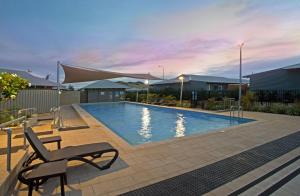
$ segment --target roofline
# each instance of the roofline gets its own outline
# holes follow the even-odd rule
[[[260,74],[272,71],[281,70],[287,70],[300,69],[298,68],[286,68],[288,67],[300,64],[300,63],[295,63],[297,64],[294,64],[278,68],[264,71],[256,73],[250,74],[244,76],[242,77],[248,78],[252,77],[251,76]]]
[[[43,80],[48,82],[53,84],[46,85],[48,84],[44,85],[38,84],[39,85],[32,84],[32,86],[47,87],[55,87],[57,86],[57,82],[49,80],[46,80],[46,79],[39,76],[37,76],[33,74],[32,73],[25,70],[16,69],[2,68],[0,66],[0,71],[1,69],[8,70],[10,72],[15,72],[13,71],[22,72],[28,74],[37,79]],[[27,80],[29,79],[25,78],[23,78]],[[62,86],[61,83],[60,86]],[[4,72],[6,72],[5,70]]]
[[[121,84],[120,84],[116,82],[111,81],[107,79],[103,79],[105,80],[97,80],[83,87],[78,89],[78,90],[87,89],[127,89],[131,87]],[[89,88],[89,86],[94,84],[100,81],[108,81],[116,84],[121,86],[125,86],[124,87],[120,87],[116,88],[115,87],[111,88],[105,88],[107,87],[103,88],[98,88],[100,87],[96,88]]]

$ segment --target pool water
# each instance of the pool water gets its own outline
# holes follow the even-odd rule
[[[227,116],[218,115],[184,110],[139,104],[123,102],[117,103],[108,103],[86,104],[80,105],[89,113],[104,124],[114,132],[132,145],[137,145],[151,142],[155,142],[165,140],[176,137],[181,137],[199,133],[206,133],[215,130],[233,126],[253,121],[252,119],[239,118],[231,118]]]

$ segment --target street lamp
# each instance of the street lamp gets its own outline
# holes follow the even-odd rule
[[[182,106],[182,97],[183,89],[183,85],[184,77],[182,76],[180,76],[179,79],[181,81],[181,85],[180,98],[180,106]]]
[[[163,74],[163,81],[164,79],[164,66],[160,65],[158,67],[162,68]]]
[[[146,86],[147,84],[147,94],[146,103],[148,103],[149,93],[149,81],[147,78],[144,83]]]
[[[241,109],[241,104],[242,88],[242,49],[244,45],[244,43],[243,41],[240,45],[239,43],[240,53],[240,65],[239,69],[240,67],[239,76],[239,93],[238,108],[238,117],[240,117]]]

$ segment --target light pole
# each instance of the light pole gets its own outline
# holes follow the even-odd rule
[[[58,123],[58,130],[60,127],[60,123],[61,125],[60,118],[60,94],[61,94],[60,87],[60,79],[59,81],[60,74],[59,70],[60,66],[60,62],[58,60],[57,62],[57,107],[58,117],[57,121],[58,119],[57,125]],[[54,121],[55,123],[55,118]]]
[[[149,81],[147,78],[144,83],[146,86],[147,84],[147,94],[146,103],[148,103],[149,93]]]
[[[184,77],[182,76],[180,76],[179,79],[181,81],[181,85],[180,98],[180,106],[182,106],[182,97],[183,89],[183,85]]]
[[[239,93],[238,108],[238,117],[240,117],[241,109],[241,104],[242,88],[242,49],[244,45],[244,42],[243,42],[239,45],[240,51],[240,65],[239,69],[240,67],[239,74]]]
[[[139,91],[137,89],[136,96],[136,102],[138,102]]]
[[[158,67],[162,68],[163,72],[163,81],[165,79],[164,76],[165,75],[164,72],[164,66],[160,65]]]

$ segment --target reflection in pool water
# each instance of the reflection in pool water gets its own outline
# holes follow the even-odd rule
[[[151,117],[150,112],[148,108],[144,107],[142,110],[141,121],[141,128],[138,133],[146,140],[147,140],[152,137],[151,130],[151,125],[150,127],[151,123],[150,124],[151,120]]]
[[[176,127],[175,132],[175,137],[180,137],[185,136],[185,129],[186,131],[185,124],[186,123],[183,115],[184,114],[177,113]]]

